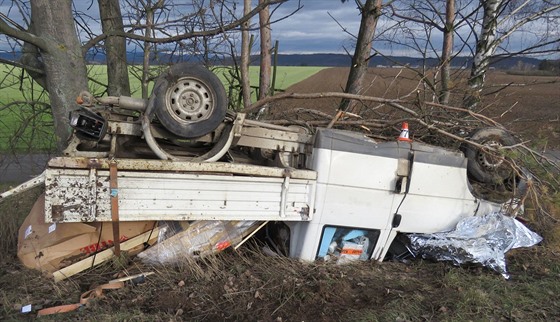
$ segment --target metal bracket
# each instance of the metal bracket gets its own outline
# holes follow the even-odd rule
[[[284,179],[282,185],[281,195],[280,210],[280,215],[281,219],[286,217],[286,212],[285,214],[287,195],[289,190],[290,182],[291,172],[289,169],[285,169],[284,174]]]

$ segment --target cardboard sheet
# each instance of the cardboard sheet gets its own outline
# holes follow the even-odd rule
[[[45,223],[44,194],[38,199],[19,230],[18,239],[18,257],[26,267],[37,269],[46,273],[51,273],[72,263],[92,255],[96,252],[113,246],[113,231],[111,222],[97,223]],[[150,230],[154,227],[155,221],[143,221],[141,222],[121,222],[119,226],[120,240],[124,241]]]

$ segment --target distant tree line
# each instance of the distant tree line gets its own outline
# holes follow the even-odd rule
[[[538,69],[544,71],[548,71],[556,75],[560,75],[560,59],[558,60],[546,60],[546,59],[541,61],[538,67]]]

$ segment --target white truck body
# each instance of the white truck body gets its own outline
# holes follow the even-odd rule
[[[313,151],[306,170],[289,169],[230,163],[200,163],[154,160],[115,160],[118,168],[118,191],[111,191],[109,184],[109,159],[61,158],[52,160],[46,173],[46,222],[111,221],[111,193],[118,193],[119,221],[150,220],[238,220],[283,221],[290,229],[289,256],[306,260],[326,259],[330,256],[382,260],[397,233],[431,233],[450,230],[464,217],[486,213],[501,206],[474,197],[470,191],[466,170],[467,159],[460,153],[416,143],[404,142],[377,143],[359,133],[322,129],[315,135]],[[360,248],[348,252],[348,245]]]

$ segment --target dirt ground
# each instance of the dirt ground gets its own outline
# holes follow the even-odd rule
[[[103,296],[76,311],[40,318],[49,321],[376,321],[560,321],[560,262],[557,254],[547,246],[548,239],[540,246],[510,252],[507,258],[511,280],[506,280],[497,273],[477,266],[461,267],[421,260],[401,262],[362,262],[346,265],[327,263],[302,263],[292,259],[266,256],[250,242],[238,251],[229,250],[218,256],[195,262],[187,261],[168,267],[146,266],[133,259],[122,259],[82,273],[58,284],[35,271],[24,268],[16,258],[14,234],[39,192],[35,191],[32,195],[0,204],[0,251],[0,320],[34,320],[38,309],[65,304],[77,303],[82,293],[121,275],[150,271],[156,273],[137,284],[128,283],[123,289],[105,291]],[[494,70],[488,78],[494,84],[513,84],[497,94],[484,96],[483,112],[525,139],[556,149],[560,148],[560,103],[559,78],[508,75]],[[391,98],[402,97],[415,92],[417,81],[412,74],[394,69],[372,69],[368,75],[369,95]],[[287,90],[299,93],[342,91],[348,69],[329,68]],[[311,108],[333,115],[337,107],[338,100],[326,99],[285,101],[273,108],[284,110],[295,108]],[[32,304],[32,313],[22,314],[21,307]],[[560,209],[560,196],[548,216]]]
[[[487,87],[482,94],[482,103],[475,111],[491,118],[519,136],[522,141],[547,149],[560,149],[560,77],[511,75],[503,71],[491,70],[487,78]],[[366,91],[362,94],[392,99],[400,98],[405,99],[417,99],[417,90],[423,90],[419,85],[419,78],[413,71],[394,68],[373,68],[368,71],[365,83]],[[304,93],[343,92],[349,68],[328,68],[321,71],[309,78],[288,88],[286,92]],[[327,98],[308,100],[285,100],[272,105],[273,112],[284,111],[296,108],[314,109],[334,116],[339,103],[339,99]],[[456,85],[452,90],[450,105],[460,106],[460,101],[463,96],[464,81],[466,76],[466,70],[455,70],[454,75]],[[430,92],[426,98],[430,100]],[[411,133],[415,132],[412,127]]]

